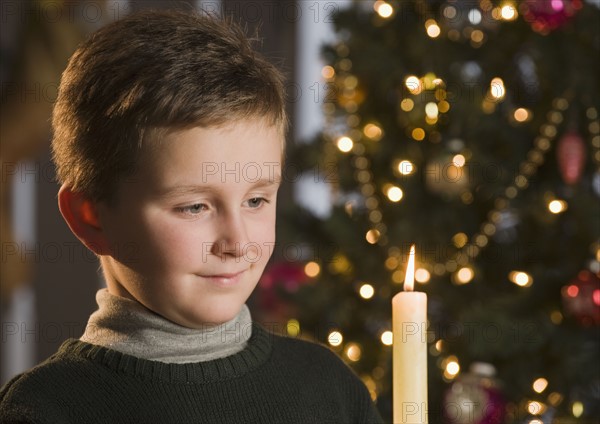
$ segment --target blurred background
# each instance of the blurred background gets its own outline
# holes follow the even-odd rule
[[[49,157],[49,120],[62,70],[78,43],[93,30],[142,8],[180,8],[234,16],[263,39],[259,49],[286,73],[289,110],[292,122],[278,215],[278,242],[273,258],[249,303],[254,318],[280,333],[325,343],[361,376],[386,421],[391,421],[391,298],[402,289],[409,246],[416,243],[416,290],[428,293],[428,374],[430,423],[600,423],[600,175],[600,1],[591,0],[225,1],[1,1],[1,154],[2,176],[0,192],[2,341],[0,347],[0,384],[50,356],[68,337],[79,337],[95,304],[95,291],[104,286],[95,257],[74,238],[57,210],[55,171]]]

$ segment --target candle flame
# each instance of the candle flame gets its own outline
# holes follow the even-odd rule
[[[407,268],[406,267],[404,286],[404,291],[414,291],[414,281],[415,267],[414,263],[415,253],[415,245],[413,244],[410,249]]]

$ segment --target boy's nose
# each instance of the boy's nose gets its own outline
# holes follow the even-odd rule
[[[212,249],[212,253],[218,256],[229,256],[240,257],[244,255],[250,243],[248,237],[245,224],[242,217],[237,214],[229,214],[229,215],[222,217],[218,225],[218,233],[217,238],[213,244]]]

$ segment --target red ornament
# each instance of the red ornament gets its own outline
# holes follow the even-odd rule
[[[273,324],[278,323],[283,323],[283,327],[279,330],[286,334],[285,322],[291,317],[296,316],[297,312],[296,308],[290,300],[289,296],[297,291],[304,284],[309,280],[300,262],[275,262],[268,266],[259,281],[255,298],[257,308],[253,312],[257,321]]]
[[[587,270],[581,270],[578,274],[570,283],[562,288],[562,295],[564,308],[567,313],[577,319],[580,324],[584,326],[600,325],[600,276]]]
[[[522,12],[527,22],[529,22],[533,30],[540,33],[545,34],[565,24],[571,17],[575,15],[582,6],[582,0],[527,0],[521,4]]]
[[[586,151],[584,141],[578,133],[572,131],[563,135],[563,137],[559,140],[556,151],[559,170],[563,181],[568,184],[576,184],[582,176],[586,157]]]
[[[304,284],[309,279],[304,270],[303,264],[299,263],[285,262],[278,262],[270,265],[263,274],[259,283],[262,288],[267,289],[271,289],[278,285],[282,287],[287,292],[292,293],[297,291],[300,285]]]

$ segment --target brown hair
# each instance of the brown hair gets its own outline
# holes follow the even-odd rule
[[[287,126],[283,78],[278,69],[255,51],[242,28],[233,22],[189,12],[175,11],[146,11],[131,15],[104,27],[90,36],[73,54],[63,74],[52,120],[54,135],[52,142],[53,155],[59,182],[69,185],[72,190],[82,193],[92,200],[112,202],[120,179],[133,173],[140,150],[155,128],[183,128],[197,126],[218,126],[237,119],[250,118],[264,118],[285,133]]]

